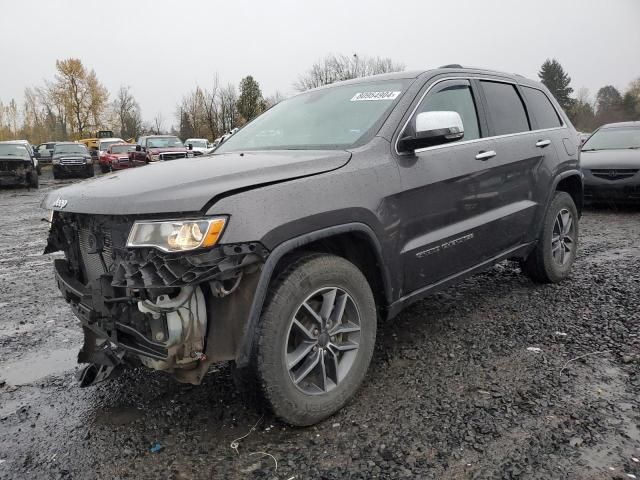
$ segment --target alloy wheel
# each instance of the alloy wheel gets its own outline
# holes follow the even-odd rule
[[[313,293],[299,305],[290,323],[284,355],[285,364],[291,380],[295,386],[305,394],[318,395],[334,390],[347,375],[353,366],[360,346],[361,325],[359,312],[353,299],[346,291],[338,287],[325,287]]]
[[[559,211],[556,217],[554,224],[551,242],[551,250],[554,261],[559,265],[563,266],[570,261],[571,256],[575,249],[575,228],[573,216],[568,209],[564,208]]]

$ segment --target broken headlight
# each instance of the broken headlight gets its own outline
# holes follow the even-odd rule
[[[216,245],[223,232],[226,222],[226,217],[213,217],[202,219],[166,221],[141,221],[135,222],[129,234],[126,247],[153,247],[165,252],[171,252],[186,251],[201,248],[208,248]]]

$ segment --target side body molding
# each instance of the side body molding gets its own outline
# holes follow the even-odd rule
[[[241,367],[248,365],[254,339],[254,334],[258,324],[267,293],[276,265],[285,255],[300,247],[321,239],[341,234],[357,232],[365,235],[373,247],[376,257],[382,273],[382,279],[387,305],[392,303],[389,273],[383,259],[381,246],[374,232],[368,225],[361,223],[349,223],[330,227],[315,231],[293,238],[282,243],[275,248],[268,257],[264,265],[256,288],[246,326],[236,357],[236,366]]]

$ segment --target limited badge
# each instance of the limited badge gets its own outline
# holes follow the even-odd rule
[[[400,95],[401,91],[373,91],[371,92],[361,92],[357,93],[352,97],[350,101],[377,101],[394,100]]]

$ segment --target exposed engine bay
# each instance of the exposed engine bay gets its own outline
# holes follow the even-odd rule
[[[90,364],[81,375],[81,384],[86,386],[105,379],[115,370],[128,365],[140,365],[173,373],[178,380],[198,384],[209,365],[213,360],[230,359],[243,327],[243,318],[231,317],[231,313],[240,314],[243,308],[228,300],[241,286],[248,291],[236,293],[237,301],[245,304],[268,252],[260,243],[250,243],[216,246],[211,249],[168,253],[152,248],[130,248],[126,246],[127,237],[135,219],[115,216],[96,216],[54,212],[46,252],[64,251],[66,259],[55,259],[54,264],[58,286],[84,327],[85,341],[77,361]],[[232,348],[222,348],[212,337],[225,335]]]

